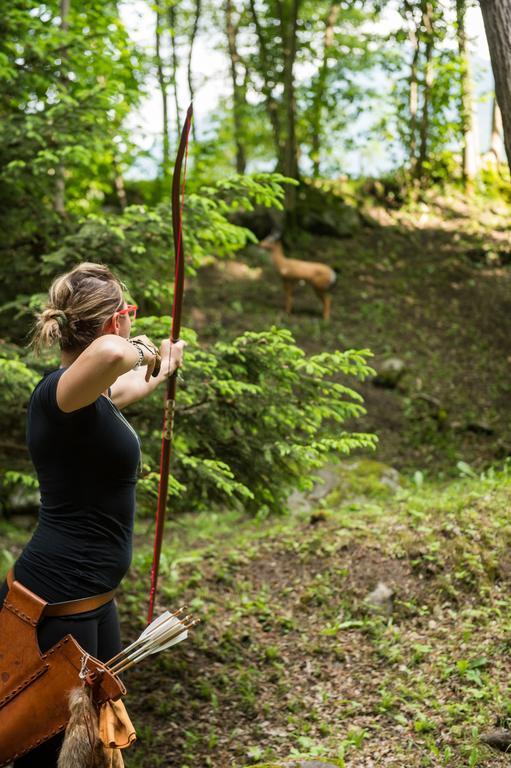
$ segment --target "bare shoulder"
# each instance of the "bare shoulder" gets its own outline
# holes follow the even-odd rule
[[[58,406],[63,412],[68,413],[79,409],[91,404],[114,383],[116,379],[133,365],[133,351],[126,340],[114,335],[104,335],[94,340],[69,366],[60,377],[57,386],[56,396]]]

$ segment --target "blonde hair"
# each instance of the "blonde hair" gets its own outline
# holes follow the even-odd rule
[[[123,305],[123,286],[107,267],[100,264],[86,262],[78,265],[69,272],[55,279],[50,288],[47,305],[36,317],[31,343],[38,352],[57,343],[64,350],[83,349],[99,336],[105,324]]]

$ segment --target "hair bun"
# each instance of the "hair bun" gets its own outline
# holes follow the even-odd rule
[[[104,265],[85,262],[74,267],[71,271],[56,278],[50,286],[47,305],[37,316],[32,338],[32,343],[37,353],[58,342],[62,350],[82,351],[95,339],[102,334],[105,326],[122,305],[123,298],[122,287],[119,281]]]
[[[67,326],[69,321],[66,312],[60,309],[51,307],[44,310],[41,315],[43,322],[53,321],[57,322],[60,328]]]

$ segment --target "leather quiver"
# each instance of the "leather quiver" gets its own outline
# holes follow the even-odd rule
[[[126,693],[123,683],[98,660],[87,655],[71,635],[67,635],[43,655],[40,651],[37,638],[37,627],[46,606],[46,602],[15,581],[9,590],[0,613],[0,766],[5,766],[65,729],[69,718],[68,696],[71,690],[85,683],[80,676],[85,659],[88,672],[87,682],[92,685],[94,703],[98,706],[105,701],[118,699]]]

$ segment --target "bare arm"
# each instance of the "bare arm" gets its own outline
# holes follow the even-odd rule
[[[139,359],[139,353],[135,347],[122,337],[114,334],[106,334],[95,339],[63,373],[58,382],[56,395],[59,408],[64,412],[68,413],[84,407],[92,403],[115,382],[117,378],[132,369]]]
[[[172,345],[166,340],[161,343],[161,366],[159,374],[155,377],[147,378],[144,369],[130,370],[120,376],[111,387],[111,398],[115,405],[121,409],[147,396],[171,375],[177,368],[181,366],[185,342],[179,341]]]

